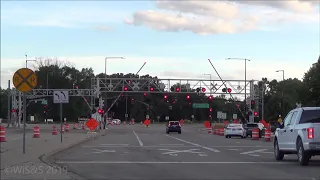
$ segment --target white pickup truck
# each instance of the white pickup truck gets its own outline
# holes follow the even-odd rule
[[[276,129],[274,143],[274,154],[276,160],[283,160],[285,154],[297,154],[299,164],[303,166],[308,165],[311,157],[316,155],[320,155],[320,107],[302,107],[290,111],[287,115],[284,120],[284,126]]]

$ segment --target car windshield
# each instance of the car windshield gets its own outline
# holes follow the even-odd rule
[[[258,124],[247,124],[246,127],[259,127]]]
[[[300,123],[320,123],[320,109],[316,109],[318,110],[304,110],[302,113]]]

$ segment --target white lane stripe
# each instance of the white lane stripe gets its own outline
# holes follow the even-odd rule
[[[183,146],[185,144],[160,144],[160,146]]]
[[[100,144],[103,146],[128,146],[130,144]]]
[[[221,152],[219,150],[212,148],[211,148],[197,144],[184,140],[179,138],[167,135],[164,136],[166,136],[177,140],[185,143],[199,147],[210,151],[217,152]]]
[[[241,153],[240,154],[246,155],[247,154],[251,154],[259,152],[262,152],[267,150],[269,149],[258,149],[260,150],[255,150]]]
[[[133,131],[133,132],[136,137],[138,141],[140,146],[142,147],[143,145],[142,141],[140,139],[137,134],[136,134],[134,130]]]
[[[130,148],[128,147],[133,148],[162,148],[166,147],[181,148],[179,147],[184,148],[197,147],[199,146],[110,146],[102,145],[100,146],[82,146],[82,148],[101,148],[105,147],[106,148],[110,147],[115,148]]]
[[[155,161],[154,162],[150,161],[151,162],[143,161],[58,161],[55,163],[60,164],[271,164],[275,165],[279,164],[293,164],[289,162],[248,162],[236,162],[238,161],[232,162],[191,162],[184,162],[174,161],[170,162],[170,161],[165,162]]]
[[[230,148],[243,148],[241,147],[245,148],[248,147],[249,148],[253,147],[251,148],[273,148],[273,146],[207,146],[210,147],[218,147],[225,148],[223,147]]]

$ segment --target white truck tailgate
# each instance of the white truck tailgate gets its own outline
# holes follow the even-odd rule
[[[312,125],[314,129],[314,141],[316,142],[320,142],[320,123],[312,123]]]

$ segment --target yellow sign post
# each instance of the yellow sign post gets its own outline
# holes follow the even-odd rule
[[[17,70],[13,76],[13,83],[16,89],[22,92],[28,92],[35,88],[37,85],[37,77],[35,73],[30,69],[26,68],[22,68],[18,70]]]

